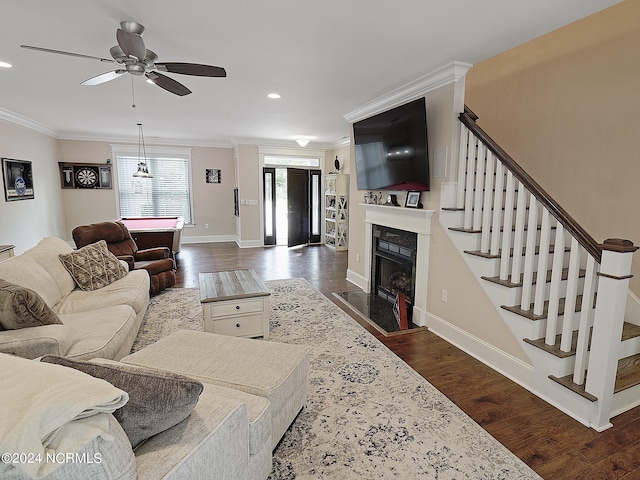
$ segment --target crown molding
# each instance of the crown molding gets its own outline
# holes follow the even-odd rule
[[[456,61],[433,72],[408,83],[345,114],[343,116],[347,122],[352,123],[369,117],[424,96],[429,92],[448,84],[454,83],[465,76],[467,72],[473,65]]]
[[[145,143],[171,146],[186,147],[206,147],[229,148],[233,148],[233,144],[229,141],[201,139],[178,139],[153,137],[145,136]],[[114,144],[121,143],[133,143],[137,144],[139,140],[137,136],[108,135],[77,132],[61,132],[57,138],[61,140],[86,141],[92,141],[110,143]]]
[[[321,150],[323,151],[331,148],[331,144],[320,142],[311,142],[305,147],[301,147],[293,140],[272,139],[258,138],[234,138],[233,141],[234,146],[243,145],[255,145],[261,148],[266,148],[290,150],[294,150],[303,155],[305,151],[313,150],[314,151]]]
[[[59,132],[52,128],[11,111],[0,108],[0,119],[7,121],[7,122],[21,126],[38,132],[54,138],[58,138]]]

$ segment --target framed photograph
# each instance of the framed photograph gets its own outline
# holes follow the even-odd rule
[[[412,208],[421,208],[420,199],[421,192],[417,191],[409,191],[407,194],[406,198],[405,207]]]
[[[6,201],[10,201],[30,199],[34,199],[34,192],[32,172],[32,162],[6,158],[2,158],[3,167],[3,171],[5,198]]]
[[[219,169],[206,169],[206,183],[221,183],[221,170]]]

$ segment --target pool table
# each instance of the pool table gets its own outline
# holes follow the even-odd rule
[[[184,221],[184,217],[123,217],[116,220],[122,222],[130,232],[139,249],[144,249],[164,246],[170,249],[174,257],[180,250]]]

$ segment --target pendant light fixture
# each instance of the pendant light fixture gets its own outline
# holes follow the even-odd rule
[[[141,123],[138,123],[139,134],[138,157],[138,164],[137,171],[133,175],[133,177],[140,178],[153,178],[153,176],[149,173],[147,163],[146,150],[144,141],[143,126]]]

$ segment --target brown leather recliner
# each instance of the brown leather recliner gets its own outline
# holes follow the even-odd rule
[[[73,229],[72,236],[78,249],[101,240],[105,240],[108,248],[116,257],[127,262],[130,270],[139,269],[145,269],[150,277],[150,293],[155,294],[176,284],[175,264],[170,251],[167,247],[161,247],[139,250],[129,231],[125,225],[118,221],[108,221],[88,225],[80,226]]]

